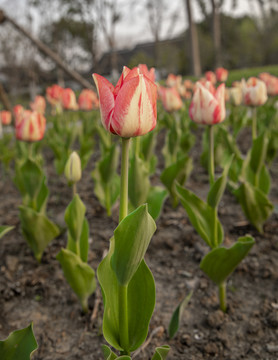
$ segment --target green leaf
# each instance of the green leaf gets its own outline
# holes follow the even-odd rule
[[[14,228],[14,226],[0,226],[0,238],[4,237],[3,236]]]
[[[113,360],[117,359],[117,356],[107,345],[103,345],[101,346],[102,350],[105,360]]]
[[[109,151],[107,154],[98,164],[101,180],[104,184],[109,184],[111,181],[117,169],[119,156],[119,149],[116,143],[109,149]]]
[[[266,166],[264,165],[263,165],[261,170],[259,174],[259,181],[258,186],[261,191],[265,194],[267,195],[269,193],[271,185],[271,178],[268,170]]]
[[[130,281],[127,288],[128,327],[129,341],[129,349],[124,350],[132,351],[136,350],[146,339],[150,320],[155,306],[155,284],[152,274],[143,259],[136,272]],[[119,288],[119,284],[115,273],[111,267],[111,257],[114,251],[114,237],[111,240],[109,253],[100,264],[97,271],[98,279],[102,289],[104,305],[103,328],[103,334],[107,342],[117,350],[123,350],[120,342],[119,323],[119,305],[118,300]]]
[[[60,232],[57,226],[51,221],[43,214],[39,213],[28,207],[19,206],[20,212],[21,228],[24,236],[27,242],[31,248],[37,260],[40,261],[43,252],[47,246],[52,240],[58,236]]]
[[[178,331],[184,309],[186,308],[192,296],[193,292],[192,290],[180,303],[175,310],[171,318],[168,330],[170,339],[171,338],[173,338],[177,331]]]
[[[42,182],[41,187],[36,200],[36,210],[41,213],[45,213],[46,209],[46,206],[49,194],[49,191],[46,184],[46,178],[44,175]]]
[[[227,249],[223,247],[216,248],[212,250],[203,258],[201,262],[200,267],[206,274],[215,284],[219,285],[226,281],[227,277],[234,271],[237,266],[245,257],[253,246],[255,242],[252,236],[246,236],[238,239],[238,241],[231,247]]]
[[[141,137],[140,142],[141,153],[144,161],[147,163],[149,163],[150,162],[153,155],[156,142],[156,134],[158,134],[154,131],[152,131]]]
[[[152,360],[165,360],[170,350],[170,347],[167,345],[163,345],[159,347],[158,346],[155,350],[155,353],[152,358]]]
[[[253,143],[251,151],[250,162],[250,167],[254,173],[255,174],[259,174],[264,163],[265,162],[268,144],[268,138],[266,133],[263,133],[254,140]]]
[[[216,180],[210,189],[207,199],[208,204],[213,208],[218,208],[219,202],[220,202],[226,187],[228,173],[234,156],[232,155],[226,165],[222,175]]]
[[[128,188],[129,198],[134,208],[136,208],[142,204],[146,203],[147,198],[150,187],[149,175],[148,170],[143,160],[139,158],[139,156],[134,155],[130,161],[130,165],[128,177]]]
[[[214,234],[213,225],[214,227],[214,209],[198,197],[192,192],[178,185],[177,186],[177,192],[182,204],[186,211],[188,215],[190,221],[195,229],[206,243],[208,246],[212,247],[215,242],[213,238]],[[218,225],[217,234],[218,234],[217,243],[219,245],[223,242],[223,229],[221,224],[217,218],[217,227]]]
[[[95,273],[93,269],[86,263],[81,260],[78,255],[67,249],[62,248],[56,257],[61,265],[66,279],[69,284],[73,290],[80,300],[81,304],[86,303],[89,297],[95,290],[96,286]]]
[[[89,225],[87,219],[85,218],[83,222],[82,231],[81,233],[79,247],[80,245],[80,257],[83,262],[87,262],[88,257],[89,243]]]
[[[146,204],[141,206],[122,220],[114,232],[115,244],[115,248],[111,260],[111,266],[115,273],[120,284],[123,285],[127,285],[137,270],[144,256],[150,241],[156,229],[155,222],[148,212],[148,208]]]
[[[6,340],[0,341],[0,352],[2,360],[30,360],[30,357],[38,347],[36,340],[33,333],[33,327],[32,322],[29,326],[23,329],[15,331],[10,334]]]
[[[151,187],[147,198],[148,208],[149,213],[153,218],[155,220],[160,216],[161,210],[165,200],[168,193],[167,190],[164,189],[158,186],[154,186],[156,187]]]
[[[235,195],[241,206],[248,220],[256,227],[259,232],[263,233],[263,224],[268,218],[271,214],[273,210],[273,205],[267,197],[259,188],[255,187],[247,182],[243,182],[237,190],[234,191]]]
[[[80,242],[79,241],[83,227],[83,223],[85,215],[86,209],[78,194],[75,194],[72,200],[68,206],[65,212],[65,221],[68,227],[68,230],[72,239],[76,242]]]

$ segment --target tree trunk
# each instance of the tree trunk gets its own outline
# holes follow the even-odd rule
[[[213,38],[215,57],[215,67],[218,67],[222,66],[221,41],[221,37],[220,16],[220,9],[217,0],[211,0],[212,10],[212,20],[213,34]]]
[[[198,36],[196,26],[192,18],[191,4],[190,1],[192,0],[185,0],[185,4],[187,12],[189,30],[190,36],[191,56],[191,70],[194,75],[195,76],[200,77],[201,75],[201,66],[199,48],[198,40]]]

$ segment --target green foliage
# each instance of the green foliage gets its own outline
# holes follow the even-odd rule
[[[14,228],[14,226],[0,226],[0,238],[4,237],[3,236]]]
[[[165,360],[170,350],[170,347],[167,345],[163,345],[161,346],[156,348],[155,351],[154,356],[153,354],[152,360]]]
[[[234,270],[237,266],[246,256],[254,244],[255,243],[254,239],[250,236],[246,236],[238,239],[236,243],[231,247],[227,249],[223,247],[219,247],[212,250],[203,258],[201,262],[200,267],[207,275],[216,285],[220,285],[225,282],[228,277]]]
[[[189,302],[193,294],[193,291],[191,291],[179,304],[172,315],[169,325],[168,329],[169,337],[172,338],[174,337],[177,332],[179,328],[183,313]]]
[[[23,329],[15,331],[10,334],[6,340],[0,341],[0,349],[1,359],[6,360],[30,360],[31,356],[38,347],[37,342],[34,336],[33,331],[33,327],[32,322],[29,326]]]

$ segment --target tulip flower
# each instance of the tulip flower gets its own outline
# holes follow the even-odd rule
[[[138,67],[141,73],[143,74],[152,81],[155,82],[155,68],[153,68],[153,67],[149,70],[146,64],[139,64]]]
[[[217,81],[215,73],[212,71],[207,71],[205,74],[205,76],[206,80],[211,82],[213,85],[216,84]]]
[[[36,111],[42,114],[44,114],[45,113],[46,105],[45,97],[37,95],[39,96],[36,96],[34,102],[30,103],[30,106],[33,111]]]
[[[74,150],[70,156],[67,161],[65,168],[64,173],[69,183],[73,185],[73,193],[75,196],[76,190],[76,183],[82,178],[81,161],[79,156]]]
[[[170,88],[162,87],[164,86],[159,86],[158,91],[159,96],[162,101],[164,109],[168,112],[172,112],[180,109],[183,105],[183,103],[180,96],[178,92],[174,87]]]
[[[138,67],[131,70],[125,66],[121,76],[115,87],[107,80],[103,77],[97,74],[92,74],[96,84],[99,96],[101,116],[102,123],[107,130],[124,138],[128,138],[143,135],[153,130],[156,125],[157,110],[156,106],[157,90],[155,83],[143,74]]]
[[[239,106],[242,102],[243,95],[242,94],[242,89],[239,87],[233,87],[229,89],[229,100],[233,106]]]
[[[19,104],[15,106],[14,105],[13,112],[15,120],[15,126],[20,123],[24,109],[22,105]]]
[[[21,116],[20,122],[16,124],[15,130],[16,136],[17,139],[22,141],[33,142],[38,141],[42,139],[44,135],[46,125],[46,121],[45,117],[41,114],[37,112],[28,110],[24,110]]]
[[[228,77],[228,70],[222,67],[220,67],[215,70],[215,72],[216,78],[218,82],[226,82]]]
[[[257,78],[253,77],[250,77],[246,83],[245,79],[242,79],[242,83],[243,99],[244,104],[250,106],[259,106],[264,104],[267,100],[267,89],[265,83]]]
[[[62,87],[56,84],[55,84],[46,89],[46,97],[49,103],[53,106],[55,106],[61,102],[61,100],[63,89]]]
[[[259,77],[266,85],[267,90],[267,94],[270,96],[274,96],[278,95],[278,77],[270,75],[269,73],[261,73],[259,76]]]
[[[69,110],[76,110],[78,109],[78,105],[76,101],[76,97],[74,92],[73,90],[69,88],[65,88],[62,92],[62,98],[61,96],[62,101],[62,105],[64,109]]]
[[[88,89],[85,89],[81,91],[81,92],[78,99],[78,105],[80,110],[83,110],[88,111],[93,109],[97,109],[99,106],[99,101],[96,93],[92,90]]]
[[[189,114],[192,120],[197,123],[211,125],[219,123],[224,121],[226,113],[225,108],[225,85],[221,84],[217,89],[214,95],[211,89],[209,82],[206,87],[199,82],[196,82],[196,89],[193,96],[189,111]]]
[[[12,120],[12,116],[10,111],[6,111],[2,110],[4,111],[0,111],[0,121],[2,124],[3,125],[8,125],[10,124]]]

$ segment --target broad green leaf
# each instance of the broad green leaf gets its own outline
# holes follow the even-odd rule
[[[116,172],[118,164],[119,156],[119,149],[116,143],[109,149],[109,151],[105,157],[98,163],[99,170],[102,182],[105,184],[110,184],[111,180]]]
[[[271,214],[273,210],[273,205],[267,197],[259,188],[255,187],[247,182],[243,182],[237,190],[234,191],[235,195],[241,206],[248,220],[256,227],[259,232],[263,233],[263,224],[268,218]]]
[[[156,229],[155,222],[148,212],[148,208],[146,204],[141,206],[122,220],[114,232],[115,244],[115,248],[111,260],[111,266],[115,273],[120,284],[123,285],[127,285],[137,270],[144,256],[150,241]]]
[[[81,233],[79,247],[80,245],[80,257],[83,262],[87,262],[88,257],[89,243],[89,225],[87,219],[85,218],[83,222],[82,231]]]
[[[155,283],[152,275],[144,260],[141,263],[133,277],[130,281],[127,288],[128,327],[129,339],[129,348],[125,351],[135,351],[145,340],[147,335],[149,323],[155,306]],[[111,257],[114,251],[114,238],[112,238],[110,244],[110,249],[108,254],[100,264],[97,271],[98,279],[102,289],[104,305],[103,328],[103,333],[105,338],[109,344],[118,350],[123,350],[120,342],[119,325],[119,305],[118,300],[119,288],[119,284],[115,273],[111,267]]]
[[[193,292],[192,290],[180,303],[175,310],[171,318],[168,330],[170,339],[171,338],[173,338],[177,331],[178,331],[182,316],[184,310],[187,306],[192,296]]]
[[[77,242],[79,242],[83,226],[84,216],[85,216],[86,208],[82,201],[81,200],[78,194],[75,194],[72,200],[68,206],[65,212],[65,221],[68,227],[68,230],[72,239]]]
[[[78,255],[67,249],[62,248],[58,254],[56,258],[60,263],[62,267],[65,277],[67,281],[73,290],[80,300],[81,304],[86,303],[89,297],[95,290],[96,286],[95,273],[93,269],[86,263],[81,260]]]
[[[41,213],[45,213],[46,209],[47,200],[49,195],[49,191],[46,184],[46,177],[44,176],[39,193],[38,194],[36,201],[36,210]]]
[[[27,159],[25,163],[22,165],[20,170],[23,184],[25,190],[28,194],[31,199],[34,199],[38,194],[41,187],[41,183],[43,179],[43,176],[42,171],[38,165],[33,161],[29,159]]]
[[[268,138],[266,133],[263,133],[254,140],[253,143],[251,151],[250,160],[250,167],[254,173],[255,174],[259,174],[264,163],[265,162],[268,143]]]
[[[30,360],[31,356],[38,347],[37,342],[34,336],[32,322],[29,326],[23,329],[15,331],[10,334],[6,340],[0,341],[0,350],[1,360]]]
[[[128,187],[129,199],[135,209],[142,204],[146,203],[147,198],[150,187],[150,183],[148,169],[144,161],[135,154],[130,160],[130,164],[128,178]]]
[[[227,249],[223,247],[216,248],[210,251],[201,261],[200,268],[205,272],[208,277],[218,285],[222,284],[235,269],[239,263],[243,260],[253,246],[255,242],[252,236],[246,236],[238,239],[236,243],[231,247]]]
[[[271,184],[271,178],[268,170],[266,166],[264,165],[263,165],[261,170],[259,174],[259,182],[258,186],[261,191],[265,194],[267,195],[269,193]]]
[[[153,354],[152,360],[165,360],[170,350],[170,347],[167,345],[163,345],[161,346],[156,348],[155,351],[154,356]]]
[[[216,240],[213,238],[214,234],[213,228],[214,224],[214,209],[209,206],[209,205],[199,198],[192,192],[178,185],[177,186],[177,192],[180,198],[181,202],[187,213],[190,221],[195,229],[206,243],[208,246],[213,247],[216,242],[219,246],[223,240],[223,229],[221,224],[217,218],[217,233],[218,235]]]
[[[2,237],[7,233],[15,227],[13,226],[0,226],[0,238]]]
[[[102,350],[105,360],[114,360],[118,357],[117,356],[107,345],[103,345],[101,346]]]
[[[31,248],[37,260],[40,261],[43,252],[47,246],[52,240],[58,236],[60,232],[57,226],[51,221],[43,214],[37,212],[30,208],[23,206],[19,206],[20,214],[21,226],[22,232],[27,242]]]
[[[230,158],[230,160],[226,165],[222,175],[216,180],[210,189],[207,199],[208,204],[213,208],[218,208],[219,202],[220,202],[226,187],[228,173],[234,156],[232,155]]]
[[[158,186],[154,186],[156,187],[151,187],[147,198],[148,208],[149,213],[153,218],[155,220],[160,216],[161,210],[168,193],[167,190],[164,189]]]
[[[154,131],[151,131],[145,135],[141,137],[140,136],[141,151],[143,158],[143,160],[147,163],[149,163],[150,162],[153,155],[156,142],[156,134],[158,134]]]

